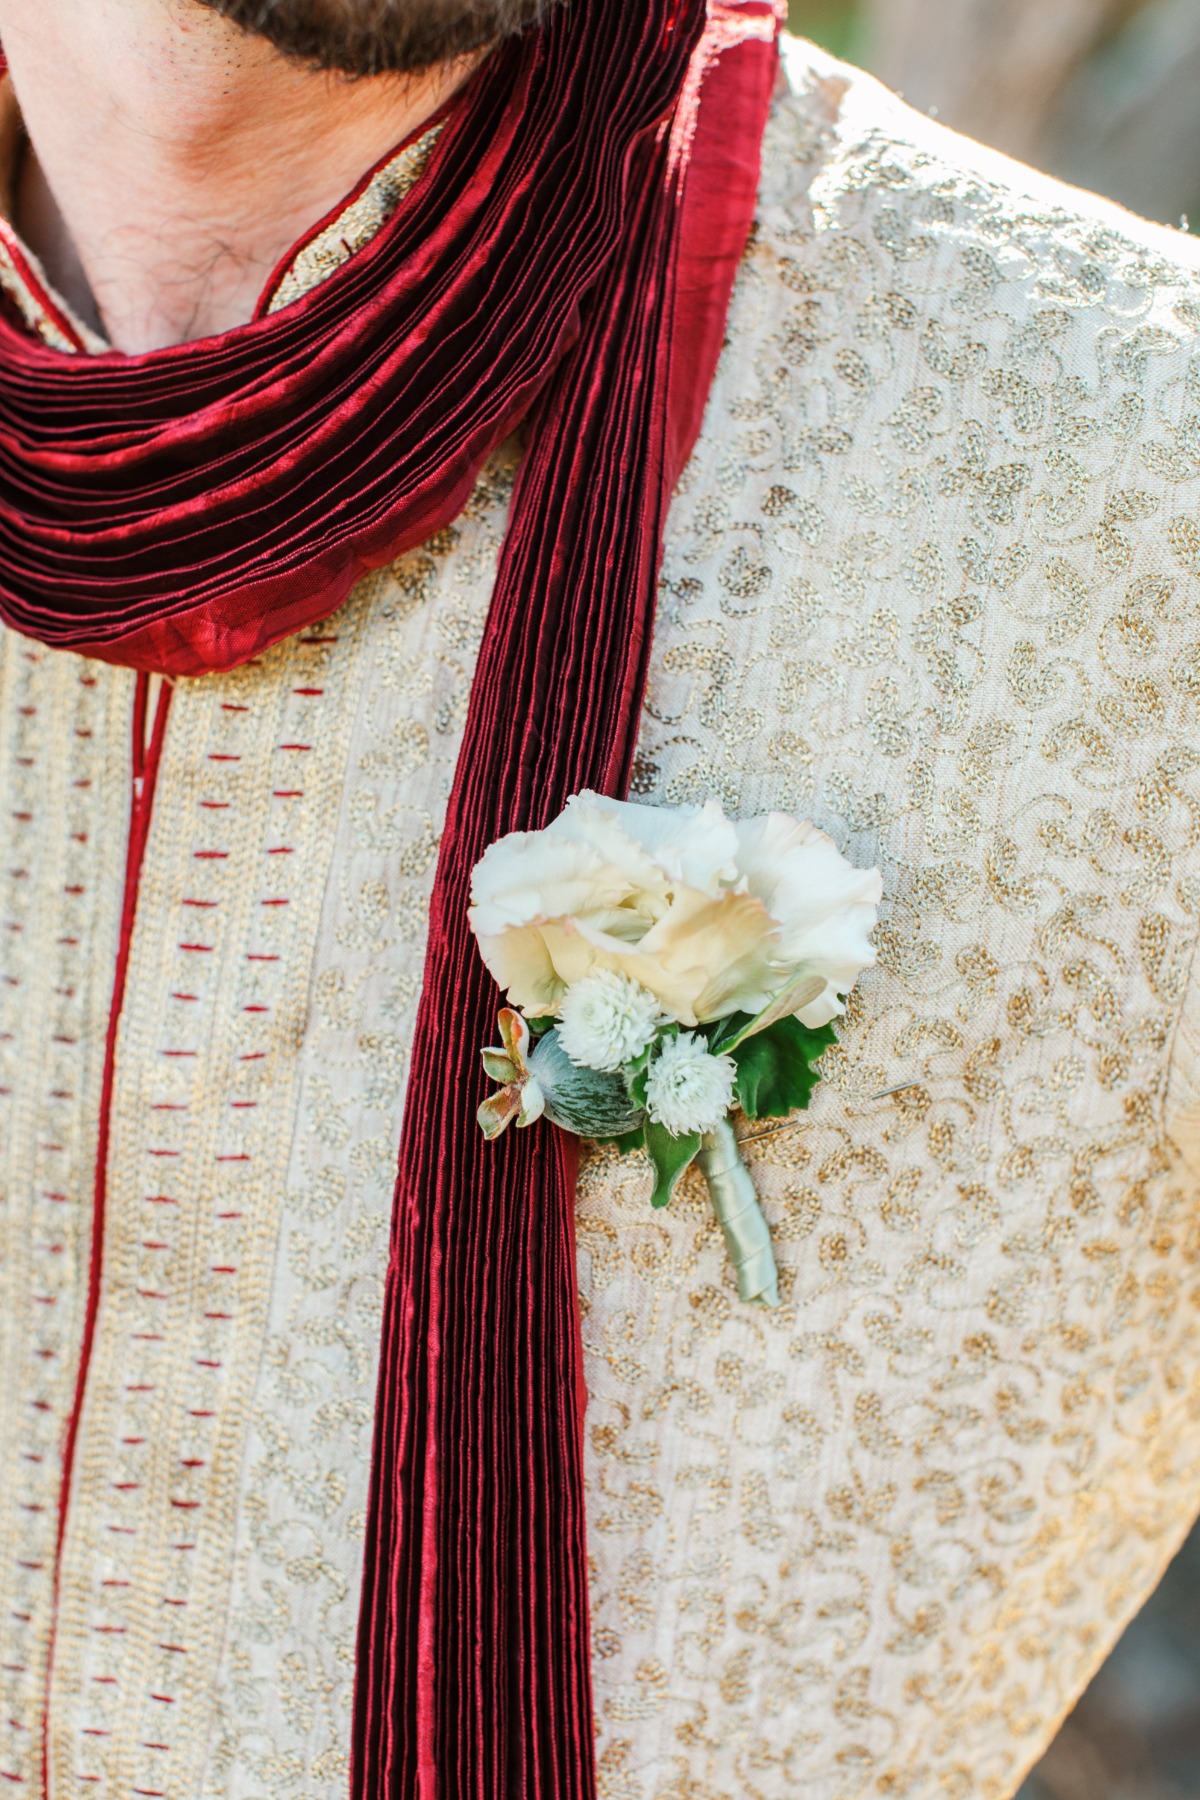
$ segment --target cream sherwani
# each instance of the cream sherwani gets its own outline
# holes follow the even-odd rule
[[[886,881],[879,964],[860,984],[813,1110],[788,1129],[746,1128],[780,1259],[785,1304],[776,1315],[740,1307],[699,1180],[654,1214],[645,1164],[594,1155],[579,1194],[596,1713],[604,1800],[1004,1800],[1159,1573],[1200,1503],[1200,1001],[1192,966],[1200,923],[1200,262],[1196,245],[1031,174],[918,118],[865,78],[793,43],[767,137],[761,199],[703,435],[672,511],[635,797],[809,814]],[[100,1084],[124,882],[132,676],[0,636],[0,1773],[15,1792],[37,1793],[45,1714],[51,1800],[338,1800],[344,1789],[384,1247],[433,865],[515,464],[497,456],[456,525],[363,583],[335,619],[228,676],[179,682],[170,712],[117,1042],[105,1229],[75,1471],[64,1495],[59,1450],[84,1355]]]

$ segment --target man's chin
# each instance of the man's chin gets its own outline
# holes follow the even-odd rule
[[[536,24],[559,0],[195,0],[200,4],[267,40],[287,57],[357,77],[388,73],[413,73],[470,53]]]

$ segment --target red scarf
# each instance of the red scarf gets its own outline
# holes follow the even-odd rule
[[[636,741],[667,500],[697,433],[756,196],[760,141],[776,67],[773,0],[709,0],[658,0],[570,0],[542,29],[490,58],[446,123],[428,170],[374,241],[303,299],[218,338],[144,356],[70,356],[42,347],[6,309],[0,316],[0,618],[35,639],[139,668],[186,676],[229,667],[334,611],[361,573],[425,539],[460,510],[486,457],[523,417],[528,430],[442,842],[402,1136],[386,1299],[360,1638],[352,1790],[355,1798],[574,1800],[594,1794],[581,1432],[583,1387],[572,1222],[572,1146],[546,1125],[487,1146],[473,1118],[484,1085],[477,1047],[493,1038],[497,996],[466,928],[469,869],[498,834],[545,824],[581,786],[623,794]]]

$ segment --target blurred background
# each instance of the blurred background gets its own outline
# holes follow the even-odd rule
[[[909,102],[947,125],[1163,223],[1200,230],[1200,0],[791,0],[790,28],[879,77]],[[1017,1800],[1200,1800],[1200,1532],[1197,1527],[1148,1605],[1128,1629],[1019,1795]]]

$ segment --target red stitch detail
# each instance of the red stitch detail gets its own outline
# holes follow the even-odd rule
[[[272,794],[273,798],[299,798],[304,796],[304,790],[274,790]]]
[[[154,1701],[166,1704],[175,1704],[175,1698],[155,1693],[150,1693],[149,1698]]]
[[[246,960],[253,962],[273,963],[282,960],[278,954],[270,953],[247,953]]]
[[[230,853],[214,849],[195,852],[193,854],[195,860],[228,860]]]
[[[180,992],[172,992],[170,998],[183,1002],[197,1002],[200,997],[194,994]]]
[[[283,752],[308,752],[312,750],[312,745],[298,742],[286,742],[279,745],[279,750]]]
[[[196,943],[181,943],[178,947],[182,952],[201,953],[211,953],[214,946],[207,946]]]
[[[297,687],[293,689],[293,693],[299,696],[306,697],[318,697],[323,695],[325,690],[318,687]]]

